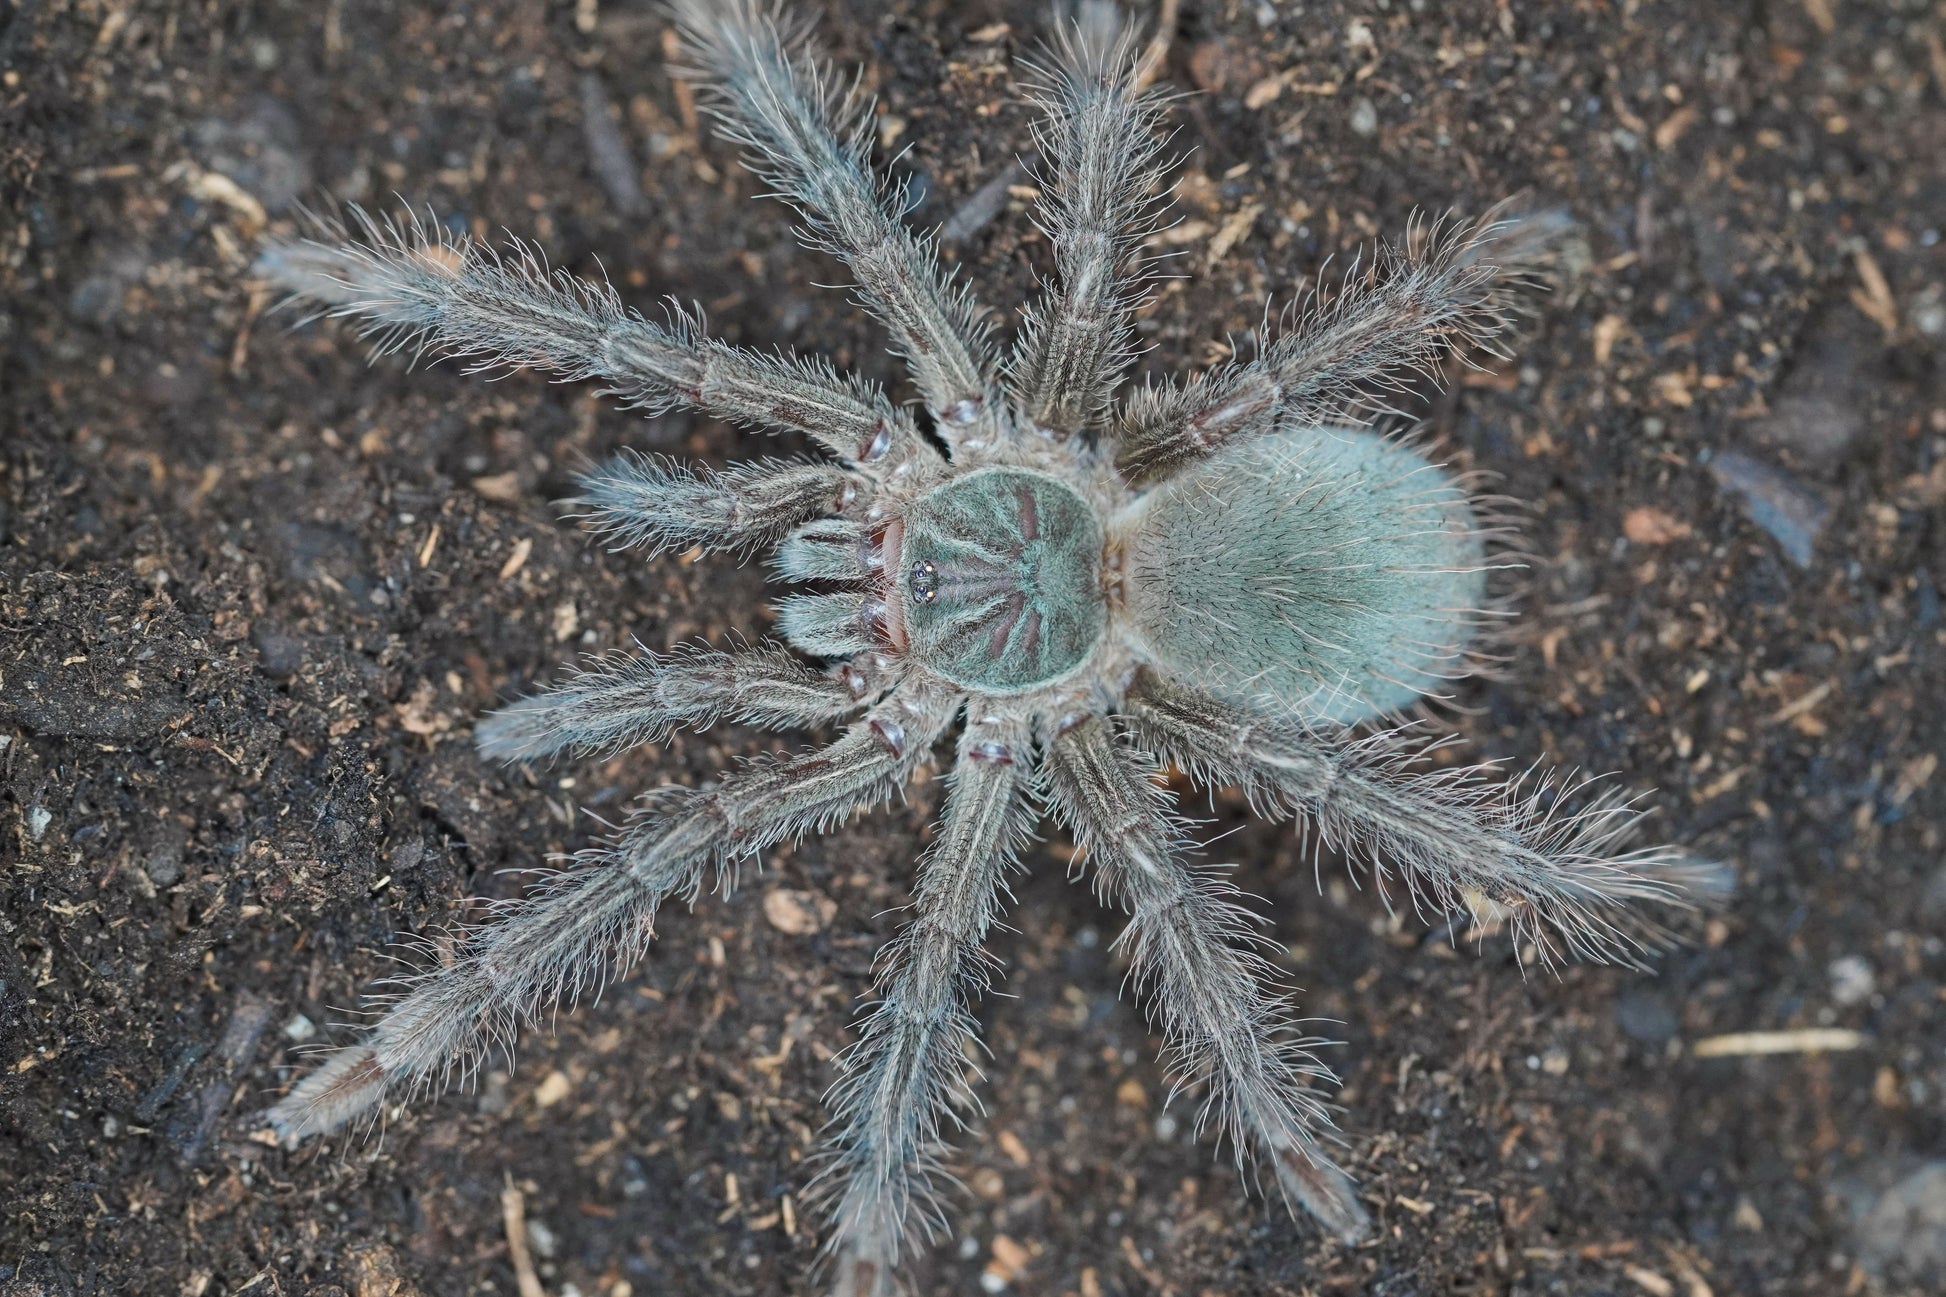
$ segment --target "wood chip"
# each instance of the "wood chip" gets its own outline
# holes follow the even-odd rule
[[[1248,203],[1227,218],[1211,240],[1208,249],[1207,264],[1211,266],[1218,264],[1251,229],[1263,209],[1261,203]]]
[[[522,538],[515,543],[509,556],[502,566],[498,574],[498,579],[502,581],[510,579],[523,569],[531,554],[533,547],[532,538]]]
[[[1190,219],[1166,226],[1158,230],[1145,241],[1151,246],[1181,246],[1198,242],[1209,236],[1215,227],[1209,222],[1201,219]]]
[[[1674,1297],[1675,1287],[1673,1283],[1661,1275],[1644,1267],[1633,1265],[1624,1267],[1624,1274],[1640,1288],[1656,1297]]]
[[[1244,97],[1244,105],[1253,110],[1260,109],[1281,96],[1287,84],[1295,78],[1291,70],[1262,78],[1250,87]]]
[[[435,522],[417,556],[417,563],[421,570],[429,566],[441,538],[441,526]]]
[[[1598,364],[1605,365],[1610,361],[1616,341],[1620,338],[1626,323],[1620,314],[1607,314],[1593,328],[1594,358]]]
[[[1029,1250],[1005,1234],[995,1236],[991,1246],[991,1258],[986,1268],[987,1272],[1006,1282],[1012,1283],[1022,1274],[1031,1259]]]
[[[489,499],[504,502],[519,500],[521,492],[518,473],[511,472],[475,478],[471,484],[477,493]]]
[[[1809,690],[1803,695],[1781,708],[1766,719],[1766,724],[1774,726],[1786,723],[1816,708],[1834,690],[1834,682],[1828,681]]]

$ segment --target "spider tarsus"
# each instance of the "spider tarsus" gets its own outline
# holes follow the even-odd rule
[[[1300,1207],[1323,1226],[1337,1241],[1346,1246],[1356,1245],[1370,1235],[1372,1224],[1370,1213],[1358,1199],[1354,1185],[1344,1172],[1328,1161],[1316,1160],[1300,1148],[1289,1147],[1277,1150],[1273,1163],[1280,1188],[1294,1212]]]

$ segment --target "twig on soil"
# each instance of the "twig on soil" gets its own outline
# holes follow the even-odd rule
[[[1136,71],[1136,84],[1138,89],[1147,87],[1162,73],[1180,15],[1180,0],[1162,0],[1156,21],[1155,30],[1144,51]]]
[[[1690,1051],[1697,1057],[1722,1057],[1773,1054],[1839,1052],[1864,1048],[1871,1043],[1870,1037],[1852,1029],[1820,1028],[1777,1031],[1760,1031],[1723,1034],[1697,1041]]]
[[[547,1297],[535,1270],[527,1238],[524,1195],[509,1177],[502,1192],[501,1199],[503,1223],[509,1250],[509,1257],[514,1269],[520,1297]]]
[[[229,372],[233,375],[241,375],[247,362],[252,327],[270,301],[269,285],[261,281],[254,281],[250,284],[248,301],[244,317],[234,341],[229,362]]]

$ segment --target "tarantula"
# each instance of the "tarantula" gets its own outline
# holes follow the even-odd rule
[[[1302,818],[1320,844],[1365,856],[1377,884],[1431,910],[1504,922],[1540,957],[1632,958],[1652,932],[1627,903],[1679,901],[1695,877],[1669,849],[1617,851],[1639,817],[1613,798],[1561,813],[1561,787],[1487,779],[1484,768],[1428,768],[1413,705],[1471,667],[1494,558],[1465,484],[1365,418],[1402,376],[1503,333],[1534,222],[1448,226],[1380,258],[1251,359],[1121,397],[1166,163],[1161,99],[1140,87],[1138,46],[1107,6],[1087,5],[1035,65],[1042,223],[1059,273],[999,362],[977,308],[901,218],[906,196],[870,171],[871,105],[810,52],[801,26],[751,0],[679,0],[678,25],[722,131],[807,222],[806,243],[843,261],[918,388],[917,412],[824,362],[726,346],[680,310],[663,326],[628,310],[609,286],[548,271],[523,243],[501,252],[427,224],[359,221],[359,236],[269,243],[262,272],[325,314],[358,320],[382,351],[406,347],[605,382],[628,406],[803,433],[829,453],[824,462],[757,461],[719,472],[629,456],[587,474],[580,504],[596,528],[624,545],[744,552],[773,545],[778,575],[814,586],[778,604],[782,637],[828,671],[777,647],[608,658],[483,720],[478,750],[503,761],[627,747],[721,720],[802,728],[853,719],[825,749],[753,762],[711,786],[653,791],[614,836],[468,936],[453,961],[414,977],[367,1035],[297,1083],[270,1116],[289,1138],[325,1132],[409,1089],[464,1072],[546,1003],[592,990],[643,956],[661,907],[728,884],[737,863],[893,796],[960,720],[939,835],[921,861],[908,926],[879,962],[878,998],[841,1062],[827,1162],[828,1248],[842,1294],[889,1292],[919,1235],[944,1223],[934,1179],[965,1109],[975,999],[995,972],[982,948],[1039,805],[1075,836],[1101,893],[1131,915],[1122,942],[1165,1030],[1174,1074],[1206,1095],[1201,1117],[1271,1167],[1285,1196],[1347,1242],[1366,1233],[1369,1217],[1329,1153],[1328,1073],[1269,981],[1232,886],[1187,860],[1188,826],[1159,780],[1165,764],[1247,792],[1258,812]]]

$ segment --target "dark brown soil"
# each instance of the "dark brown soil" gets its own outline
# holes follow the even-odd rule
[[[703,776],[780,740],[730,727],[605,764],[501,771],[474,758],[471,719],[581,650],[764,631],[760,568],[608,556],[555,516],[576,466],[627,445],[726,461],[752,439],[718,424],[617,414],[586,388],[365,361],[342,331],[265,314],[248,272],[261,216],[283,225],[298,198],[410,199],[480,233],[510,227],[647,307],[661,293],[705,303],[719,332],[897,377],[860,318],[728,150],[692,130],[652,4],[10,0],[0,24],[0,1294],[513,1293],[503,1190],[519,1192],[548,1294],[811,1293],[818,1220],[800,1204],[824,1086],[938,800],[928,782],[901,808],[775,856],[739,897],[675,917],[635,975],[527,1040],[519,1070],[398,1115],[378,1141],[276,1149],[256,1116],[300,1066],[304,1025],[336,1033],[400,933],[434,934],[580,842],[641,787]],[[1658,833],[1734,865],[1738,894],[1653,976],[1590,967],[1524,977],[1503,940],[1459,948],[1330,876],[1319,896],[1301,837],[1219,795],[1212,814],[1311,1014],[1336,1021],[1350,1163],[1382,1228],[1348,1252],[1249,1191],[1167,1092],[1140,1009],[1117,999],[1116,919],[1071,885],[1060,841],[1035,849],[1000,955],[1011,976],[981,1011],[992,1056],[948,1240],[922,1270],[923,1292],[978,1292],[983,1272],[1025,1294],[1925,1293],[1946,1280],[1946,868],[1942,868],[1946,258],[1946,26],[1923,0],[1523,4],[1185,2],[1167,59],[1185,146],[1178,270],[1147,319],[1157,372],[1214,362],[1322,265],[1424,208],[1476,210],[1517,189],[1574,215],[1582,241],[1517,350],[1426,410],[1457,456],[1527,504],[1537,562],[1505,678],[1468,688],[1460,728],[1480,752],[1612,771],[1654,793]],[[1036,32],[1039,3],[828,5],[827,43],[867,67],[929,225],[960,214],[950,255],[1009,314],[1047,261],[1018,195],[990,187],[1028,137],[1007,73]],[[1726,1032],[1853,1030],[1851,1050],[1707,1057]],[[780,931],[761,902],[771,888],[828,897],[837,917],[811,936]]]

